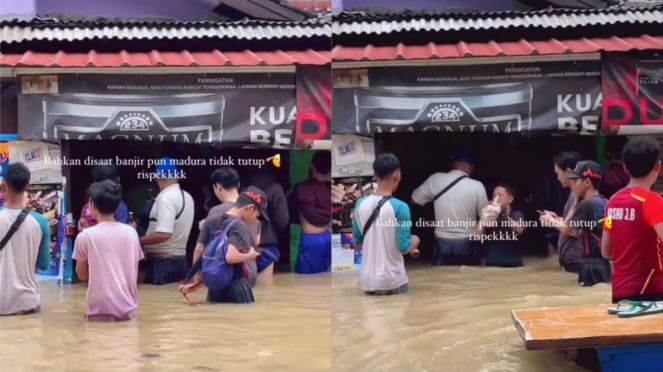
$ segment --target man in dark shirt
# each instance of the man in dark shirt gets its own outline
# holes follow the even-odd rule
[[[599,164],[593,161],[580,161],[572,172],[567,175],[568,179],[572,181],[572,190],[577,196],[577,200],[573,205],[567,217],[547,221],[558,227],[561,235],[570,237],[579,242],[579,252],[573,252],[578,259],[566,260],[561,256],[560,260],[565,270],[583,275],[588,269],[583,267],[587,265],[588,261],[595,261],[600,266],[604,266],[594,276],[594,280],[582,278],[581,283],[588,286],[590,281],[596,282],[609,281],[610,275],[609,263],[601,258],[600,243],[602,229],[598,221],[603,218],[606,199],[599,194],[598,190],[602,175],[602,170]],[[560,255],[564,253],[560,251]]]
[[[254,236],[247,227],[259,218],[269,221],[266,213],[267,201],[265,193],[260,189],[253,187],[249,187],[239,195],[237,200],[229,210],[222,214],[216,214],[206,219],[204,228],[201,232],[192,262],[197,263],[202,255],[205,246],[215,238],[217,232],[222,231],[231,220],[239,218],[241,221],[232,226],[228,233],[228,252],[226,256],[226,262],[234,266],[234,274],[232,282],[225,288],[218,290],[209,290],[207,300],[213,303],[223,302],[240,303],[249,303],[255,301],[251,287],[251,283],[255,283],[257,272],[255,260],[261,254],[256,251]]]
[[[579,260],[581,255],[581,246],[582,242],[579,239],[557,233],[547,235],[548,242],[551,255],[557,253],[559,257],[559,261],[562,266],[566,266],[565,263]],[[578,153],[569,151],[564,151],[555,156],[554,160],[554,171],[562,187],[571,189],[572,181],[567,178],[567,175],[571,173],[578,163],[582,158]],[[563,217],[568,217],[571,209],[577,199],[575,194],[572,189],[563,209]],[[545,210],[540,219],[542,223],[548,223],[552,224],[550,221],[561,219],[555,212]],[[552,228],[559,230],[559,226],[553,225]]]
[[[524,213],[513,209],[512,204],[515,197],[515,189],[505,183],[501,183],[494,188],[493,197],[501,207],[501,211],[497,219],[494,223],[480,224],[481,232],[483,232],[485,249],[485,266],[508,267],[519,267],[523,266],[518,237],[524,233]]]
[[[215,196],[222,203],[211,208],[208,212],[208,218],[214,215],[226,213],[235,203],[239,196],[240,180],[238,172],[233,167],[223,167],[214,171],[211,176],[212,185]],[[248,226],[250,231],[254,234],[254,239],[257,247],[260,243],[260,234],[261,226],[260,221],[257,220]],[[199,228],[202,234],[204,230],[205,218],[199,222]],[[201,244],[199,239],[198,243]]]
[[[276,180],[272,170],[268,169],[264,169],[253,177],[249,184],[263,190],[267,197],[268,204],[267,211],[269,222],[261,222],[259,246],[264,253],[257,258],[257,268],[258,272],[257,283],[263,285],[269,285],[273,284],[273,276],[274,264],[280,260],[279,237],[288,226],[290,217],[289,212],[287,195],[280,183]]]
[[[315,274],[329,271],[331,266],[331,153],[327,151],[317,151],[313,156],[310,168],[310,178],[294,186],[291,198],[291,214],[293,222],[301,225],[302,231],[295,269],[296,274]]]

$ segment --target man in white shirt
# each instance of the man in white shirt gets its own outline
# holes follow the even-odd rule
[[[23,163],[14,163],[9,165],[2,180],[5,200],[5,205],[0,211],[0,316],[9,315],[22,315],[38,312],[40,308],[40,301],[39,288],[35,273],[36,269],[47,270],[50,264],[50,249],[51,241],[50,230],[46,218],[40,214],[26,209],[27,201],[26,194],[31,176],[28,168]]]
[[[400,161],[396,156],[390,153],[385,153],[377,156],[373,164],[375,175],[378,185],[374,193],[356,200],[353,222],[353,242],[356,248],[362,250],[362,263],[358,285],[366,294],[375,295],[389,295],[407,292],[409,285],[403,256],[409,254],[418,255],[419,238],[411,233],[411,223],[409,206],[404,202],[392,196],[398,187],[401,179]]]
[[[140,238],[146,257],[146,266],[145,283],[159,285],[178,282],[185,278],[188,270],[188,264],[186,260],[186,248],[194,217],[194,201],[191,195],[180,188],[177,177],[180,173],[176,161],[168,156],[160,159],[156,168],[157,182],[160,192],[157,196],[150,212],[149,223],[146,234]]]
[[[480,246],[480,241],[472,238],[477,234],[477,224],[482,210],[488,203],[487,193],[483,184],[476,180],[469,178],[474,168],[474,158],[468,152],[459,151],[452,157],[452,170],[447,173],[440,172],[432,175],[412,193],[412,202],[422,206],[430,202],[434,202],[435,222],[435,236],[434,251],[435,265],[479,265],[481,261]]]

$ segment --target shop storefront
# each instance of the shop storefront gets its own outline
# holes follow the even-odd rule
[[[9,162],[22,161],[32,169],[34,185],[60,185],[61,206],[56,208],[55,219],[65,226],[67,213],[75,220],[84,202],[84,193],[90,181],[90,169],[97,164],[117,165],[130,210],[140,211],[149,193],[155,191],[149,176],[160,156],[169,155],[178,160],[186,176],[180,183],[196,200],[196,221],[203,218],[214,199],[208,185],[210,172],[221,166],[235,166],[246,184],[258,174],[267,173],[287,191],[308,169],[294,169],[292,164],[311,157],[311,150],[330,148],[330,54],[328,50],[330,27],[323,19],[298,22],[243,22],[149,23],[140,28],[130,21],[121,24],[81,21],[72,32],[54,20],[49,34],[34,32],[46,30],[26,21],[5,21],[1,26],[5,48],[0,56],[3,78],[2,134],[13,133],[20,142],[5,142]],[[89,40],[102,35],[110,25],[119,29],[117,36],[95,45]],[[290,249],[290,231],[283,231],[281,249],[283,258],[295,255]],[[16,115],[5,115],[5,102],[13,102]],[[191,233],[190,250],[195,242],[197,230]],[[63,280],[62,269],[52,275]],[[66,247],[67,238],[56,234]],[[60,247],[52,255],[60,257]]]
[[[489,192],[499,182],[507,182],[519,190],[520,207],[529,219],[537,219],[536,209],[556,210],[560,193],[555,179],[550,177],[552,156],[561,151],[573,150],[588,158],[603,159],[602,148],[607,135],[663,134],[661,111],[663,92],[659,92],[663,62],[662,7],[644,9],[626,8],[495,13],[412,12],[404,14],[388,13],[342,13],[334,22],[333,73],[333,155],[338,158],[345,149],[337,136],[358,135],[374,141],[370,146],[376,153],[393,152],[402,160],[403,178],[396,197],[410,201],[412,191],[433,173],[447,170],[454,151],[460,149],[472,151],[477,163],[473,177],[482,181]],[[356,168],[351,164],[335,168],[336,183],[346,184],[344,170]],[[532,246],[546,246],[542,236],[532,235],[522,237]],[[414,210],[414,218],[432,219],[432,209]],[[414,233],[430,238],[430,231],[414,225]],[[617,25],[630,23],[635,15],[638,31]],[[595,20],[601,17],[610,18],[613,26],[609,27]],[[580,16],[594,16],[580,23]],[[566,24],[563,32],[556,26]]]

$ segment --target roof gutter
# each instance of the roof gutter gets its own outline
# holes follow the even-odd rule
[[[0,68],[0,77],[5,78],[12,78],[21,75],[74,74],[110,74],[139,75],[143,74],[147,75],[158,74],[168,75],[187,74],[216,74],[221,73],[225,74],[244,73],[294,73],[296,68],[293,64],[292,66],[262,66],[240,67],[229,66],[211,67],[199,67],[195,66],[187,67],[92,67],[75,68],[61,67],[6,67]]]
[[[494,64],[517,63],[575,61],[600,61],[600,53],[586,53],[584,54],[541,55],[535,56],[492,57],[447,58],[443,59],[409,60],[364,61],[333,61],[332,66],[333,69],[348,69],[359,68],[382,67],[417,66],[447,66],[470,65],[485,65]]]

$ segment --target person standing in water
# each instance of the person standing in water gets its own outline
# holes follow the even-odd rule
[[[222,203],[211,208],[208,212],[207,217],[225,213],[232,207],[239,197],[240,179],[238,172],[233,167],[223,167],[215,170],[211,175],[212,186],[215,197]],[[258,219],[248,227],[254,236],[255,243],[259,246],[261,226],[260,221]],[[199,222],[199,230],[204,231],[205,218]]]
[[[2,180],[5,200],[4,207],[0,207],[0,316],[11,315],[22,315],[34,313],[40,311],[40,302],[39,285],[36,278],[35,269],[48,270],[50,263],[50,253],[51,237],[49,225],[45,217],[38,213],[30,211],[26,208],[27,200],[26,193],[28,189],[31,176],[29,169],[22,163],[12,163],[7,168]]]
[[[274,266],[280,259],[279,240],[279,236],[289,225],[290,219],[287,196],[282,186],[275,178],[273,170],[264,168],[254,176],[249,184],[261,190],[263,190],[267,197],[268,204],[266,216],[269,222],[261,223],[260,239],[259,243],[260,249],[264,254],[259,255],[256,262],[258,271],[257,284],[272,285]]]
[[[255,301],[251,287],[251,282],[255,283],[257,272],[256,266],[248,264],[255,261],[260,254],[255,248],[254,236],[247,226],[253,224],[260,218],[268,223],[267,210],[268,204],[266,194],[261,190],[254,187],[249,187],[240,194],[232,207],[226,212],[222,214],[216,214],[207,218],[206,222],[194,254],[194,263],[192,271],[200,271],[202,267],[201,257],[206,246],[215,239],[214,233],[225,229],[231,221],[239,219],[240,221],[231,226],[228,232],[228,248],[225,258],[226,263],[233,266],[233,280],[223,289],[209,290],[207,300],[211,303],[250,303]],[[204,284],[200,275],[195,273],[192,282],[180,286],[180,292],[186,295],[198,289]]]
[[[120,185],[109,180],[91,184],[88,192],[90,199],[88,204],[98,224],[79,233],[75,241],[73,258],[77,261],[76,272],[79,278],[88,282],[86,319],[92,321],[122,321],[135,319],[138,305],[137,300],[138,263],[145,258],[135,229],[114,219],[114,214],[121,200],[122,190]]]
[[[222,225],[225,220],[224,214],[228,212],[236,203],[240,195],[239,191],[240,179],[238,174],[234,168],[225,167],[217,169],[212,173],[211,178],[215,195],[221,202],[221,204],[211,208],[206,219],[202,220],[202,224],[194,252],[192,262],[197,262],[205,247],[212,239],[215,233],[222,230]],[[260,230],[261,222],[257,219],[246,222],[246,227],[252,235],[252,248],[258,247],[260,236]],[[251,272],[257,272],[257,263],[254,261],[249,261],[245,263]],[[257,278],[253,276],[248,279],[251,286],[255,286]]]
[[[291,213],[292,223],[300,224],[302,232],[296,261],[295,272],[299,274],[314,274],[330,271],[331,265],[331,153],[327,151],[317,151],[314,155],[311,162],[309,179],[296,185],[293,189],[291,197]]]
[[[560,226],[553,226],[558,232],[547,235],[549,246],[549,253],[553,254],[557,251],[559,263],[566,271],[577,272],[577,267],[582,255],[583,245],[582,239],[559,234]],[[554,164],[553,168],[558,180],[563,188],[571,189],[573,184],[572,180],[568,179],[567,175],[573,172],[578,162],[583,159],[577,152],[566,151],[555,156],[553,160]],[[568,217],[572,206],[576,203],[577,198],[574,192],[571,190],[563,211],[563,218]],[[544,210],[540,217],[540,221],[555,221],[561,218],[553,211]]]
[[[512,204],[515,198],[515,189],[505,183],[501,183],[493,190],[493,197],[499,207],[499,214],[493,223],[484,223],[482,220],[479,225],[479,232],[488,235],[489,239],[484,242],[485,246],[485,266],[508,267],[519,267],[523,266],[523,262],[520,252],[520,246],[518,238],[523,234],[525,229],[523,222],[525,218],[523,213],[513,209]],[[499,238],[490,239],[491,235]],[[489,206],[484,208],[485,211]],[[483,212],[482,215],[487,214]]]
[[[581,239],[582,245],[581,258],[573,270],[579,273],[579,284],[585,286],[592,286],[599,283],[609,283],[611,276],[611,268],[609,262],[601,257],[601,239],[602,229],[599,222],[603,217],[606,204],[606,200],[598,191],[602,176],[602,170],[600,165],[593,161],[583,161],[577,163],[576,168],[566,176],[572,182],[572,190],[577,197],[577,201],[572,207],[568,215],[564,220],[560,219],[553,221],[559,228],[562,235]]]
[[[386,153],[377,156],[373,164],[374,171],[377,182],[377,188],[373,194],[361,198],[356,201],[354,210],[353,227],[353,241],[355,248],[362,250],[362,263],[358,285],[367,294],[375,295],[404,293],[408,291],[408,278],[405,268],[403,255],[409,254],[418,255],[419,238],[415,235],[411,235],[411,216],[409,206],[404,202],[392,196],[401,181],[400,161],[394,154]]]
[[[157,183],[160,191],[149,214],[149,224],[146,234],[139,239],[146,253],[146,268],[145,283],[160,285],[177,282],[185,278],[188,271],[188,264],[186,260],[186,246],[194,218],[194,202],[192,196],[181,188],[176,177],[179,173],[179,169],[173,158],[165,157],[160,159],[156,167]]]
[[[434,249],[434,265],[477,265],[481,264],[480,243],[472,238],[476,233],[477,225],[482,209],[488,204],[487,193],[484,185],[480,182],[470,178],[474,168],[475,161],[473,156],[465,151],[457,151],[452,158],[452,170],[446,173],[439,172],[432,175],[412,193],[412,202],[422,206],[433,202],[436,223]]]
[[[637,139],[626,144],[623,151],[623,161],[630,178],[628,185],[616,193],[607,203],[602,238],[602,256],[613,261],[612,290],[612,302],[616,303],[624,299],[639,301],[663,301],[663,199],[661,195],[651,190],[661,171],[661,147],[652,139]]]

